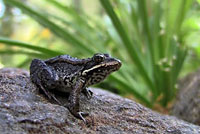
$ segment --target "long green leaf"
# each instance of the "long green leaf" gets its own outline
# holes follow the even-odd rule
[[[19,50],[21,51],[13,50],[0,50],[0,55],[5,55],[3,54],[8,55],[12,55],[19,54],[26,55],[34,57],[42,58],[46,58],[50,57],[43,54],[32,52],[23,51]]]
[[[63,53],[56,51],[51,50],[46,48],[41,47],[32,45],[30,44],[19,41],[8,39],[9,38],[0,37],[0,43],[4,43],[9,46],[16,46],[29,49],[37,51],[45,54],[46,55],[53,56],[62,55]]]
[[[180,8],[179,8],[177,17],[175,25],[175,31],[178,36],[180,34],[180,30],[184,19],[186,14],[186,13],[194,0],[182,0],[181,3]]]
[[[146,0],[137,0],[138,4],[138,11],[140,18],[141,16],[141,21],[143,25],[143,35],[145,35],[146,39],[147,40],[145,44],[147,44],[147,48],[149,48],[150,52],[151,60],[153,61],[151,61],[154,67],[155,62],[154,64],[154,51],[153,47],[151,33],[150,35],[149,23],[146,8],[147,10],[146,5]]]

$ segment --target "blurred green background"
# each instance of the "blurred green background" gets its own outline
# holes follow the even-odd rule
[[[107,89],[126,97],[134,99],[147,106],[154,108],[158,106],[162,108],[168,108],[172,103],[176,94],[177,88],[177,80],[190,72],[197,70],[199,66],[200,54],[200,14],[200,0],[4,0],[0,0],[0,68],[5,67],[15,67],[28,69],[31,61],[34,58],[46,59],[57,55],[66,54],[80,58],[85,58],[90,57],[95,53],[108,53],[121,60],[123,65],[119,71],[113,74],[102,83],[96,86]]]

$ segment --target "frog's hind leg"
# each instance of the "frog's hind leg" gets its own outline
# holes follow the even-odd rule
[[[51,89],[55,87],[57,83],[58,79],[58,77],[55,72],[51,71],[53,70],[49,68],[44,61],[38,59],[34,59],[31,64],[30,69],[30,75],[31,81],[39,87],[49,99],[53,99],[55,101],[59,104],[61,104],[56,98],[53,93],[49,92],[48,89]]]
[[[55,96],[55,95],[47,90],[45,90],[45,89],[41,84],[39,85],[38,85],[41,90],[42,88],[42,90],[44,93],[49,99],[54,99],[52,100],[57,101],[55,102],[61,105],[61,103]]]

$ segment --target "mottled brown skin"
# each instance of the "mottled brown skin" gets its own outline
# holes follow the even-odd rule
[[[92,58],[82,59],[73,58],[68,55],[64,55],[58,56],[47,60],[33,59],[30,68],[30,75],[32,82],[38,86],[39,88],[43,90],[46,95],[50,98],[54,99],[57,103],[61,104],[54,96],[50,91],[53,90],[57,90],[69,93],[69,103],[68,108],[71,113],[76,117],[85,121],[86,120],[82,117],[89,114],[79,111],[79,97],[82,92],[89,100],[91,98],[93,93],[86,88],[91,85],[96,84],[102,81],[111,73],[118,70],[121,66],[120,60],[111,57],[107,54],[102,54],[96,53]]]

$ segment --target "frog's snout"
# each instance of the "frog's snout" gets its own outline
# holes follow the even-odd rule
[[[122,64],[120,60],[118,59],[112,59],[112,60],[108,65],[108,66],[111,65],[110,67],[114,69],[113,71],[115,71],[119,70]]]
[[[115,61],[117,62],[116,67],[117,65],[117,71],[122,65],[122,64],[120,60],[118,59]]]

